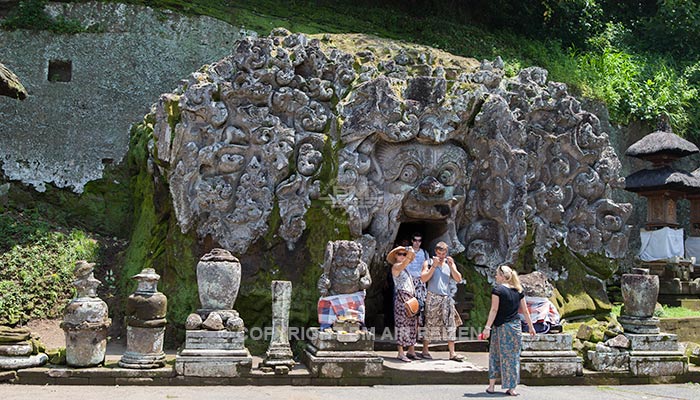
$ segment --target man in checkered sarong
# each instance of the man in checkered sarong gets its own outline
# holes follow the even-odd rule
[[[457,327],[461,325],[462,321],[455,307],[451,289],[454,284],[462,280],[462,276],[452,258],[448,256],[448,245],[444,242],[439,242],[435,247],[435,256],[430,260],[424,262],[421,275],[421,279],[426,282],[427,290],[425,309],[425,326],[423,348],[427,349],[430,341],[447,341],[450,360],[460,362],[464,361],[464,356],[455,353],[455,344]],[[424,353],[423,358],[431,358]]]

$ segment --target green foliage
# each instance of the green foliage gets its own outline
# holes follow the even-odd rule
[[[693,310],[682,307],[677,307],[665,305],[661,305],[661,312],[657,316],[661,318],[679,318],[696,317],[700,317],[700,311]],[[611,313],[616,316],[620,316],[623,305],[621,304],[617,304],[612,307]]]
[[[698,123],[690,115],[691,106],[699,102],[698,84],[690,82],[684,75],[675,69],[669,60],[659,57],[634,55],[626,51],[608,47],[602,51],[585,53],[575,56],[579,63],[579,73],[582,81],[588,83],[582,86],[583,95],[605,101],[610,111],[611,116],[616,122],[626,124],[634,120],[653,122],[662,114],[668,115],[672,125],[677,133],[686,133]],[[688,70],[689,75],[695,76],[692,70]]]
[[[195,269],[197,258],[194,252],[198,245],[192,234],[188,235],[181,232],[175,219],[167,217],[173,215],[172,204],[166,187],[155,184],[153,175],[148,172],[148,143],[152,138],[152,120],[146,120],[142,123],[134,125],[131,132],[131,139],[127,161],[128,167],[132,174],[130,185],[136,207],[134,211],[134,223],[129,245],[126,251],[120,279],[117,283],[120,294],[131,293],[135,288],[135,283],[128,278],[147,268],[153,268],[162,276],[158,289],[168,297],[168,321],[177,328],[183,328],[186,316],[197,308],[198,302]]]
[[[680,60],[692,60],[700,56],[700,49],[697,45],[700,41],[700,3],[694,0],[660,0],[658,4],[658,12],[644,21],[641,27],[642,38],[641,47],[660,53],[672,55]]]
[[[81,230],[65,231],[40,219],[35,211],[20,213],[12,211],[0,212],[0,301],[0,324],[13,325],[34,318],[58,317],[72,294],[73,267],[76,261],[82,259],[93,260],[97,258],[98,243]]]
[[[47,0],[26,0],[20,2],[10,15],[4,19],[1,25],[3,29],[10,30],[22,29],[33,30],[47,30],[55,33],[64,34],[72,34],[86,32],[94,32],[99,31],[99,27],[95,26],[88,28],[83,27],[79,21],[67,19],[61,16],[53,18],[44,11],[44,9],[48,2]]]

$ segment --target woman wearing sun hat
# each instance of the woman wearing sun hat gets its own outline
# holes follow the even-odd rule
[[[390,251],[386,258],[389,264],[392,265],[391,271],[394,284],[394,309],[395,331],[398,353],[398,359],[405,362],[411,362],[411,358],[416,359],[415,347],[416,342],[418,325],[418,315],[411,316],[407,311],[404,303],[411,298],[415,296],[415,291],[411,277],[405,269],[415,257],[415,253],[410,246],[407,247],[399,246]],[[407,347],[407,355],[404,351],[404,347]]]

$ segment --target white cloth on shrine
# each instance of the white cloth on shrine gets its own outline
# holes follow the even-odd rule
[[[684,257],[684,244],[683,239],[684,233],[683,229],[674,229],[667,227],[656,230],[648,231],[644,229],[640,229],[641,243],[641,247],[639,256],[641,260],[646,261],[665,260],[674,257]]]
[[[700,237],[688,237],[685,242],[685,257],[689,259],[692,257],[695,257],[694,265],[700,265]]]

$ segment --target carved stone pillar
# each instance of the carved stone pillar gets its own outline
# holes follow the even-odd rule
[[[165,354],[163,350],[163,343],[166,323],[167,299],[165,295],[157,291],[157,284],[160,277],[154,269],[148,268],[131,278],[138,280],[138,286],[135,292],[128,297],[126,310],[127,316],[127,349],[119,363],[119,367],[139,369],[157,368],[165,365]]]
[[[292,284],[288,281],[272,281],[271,287],[272,297],[272,338],[263,363],[264,366],[274,368],[276,373],[281,374],[286,374],[293,365],[295,364],[288,337],[289,329],[289,313],[291,304]]]

